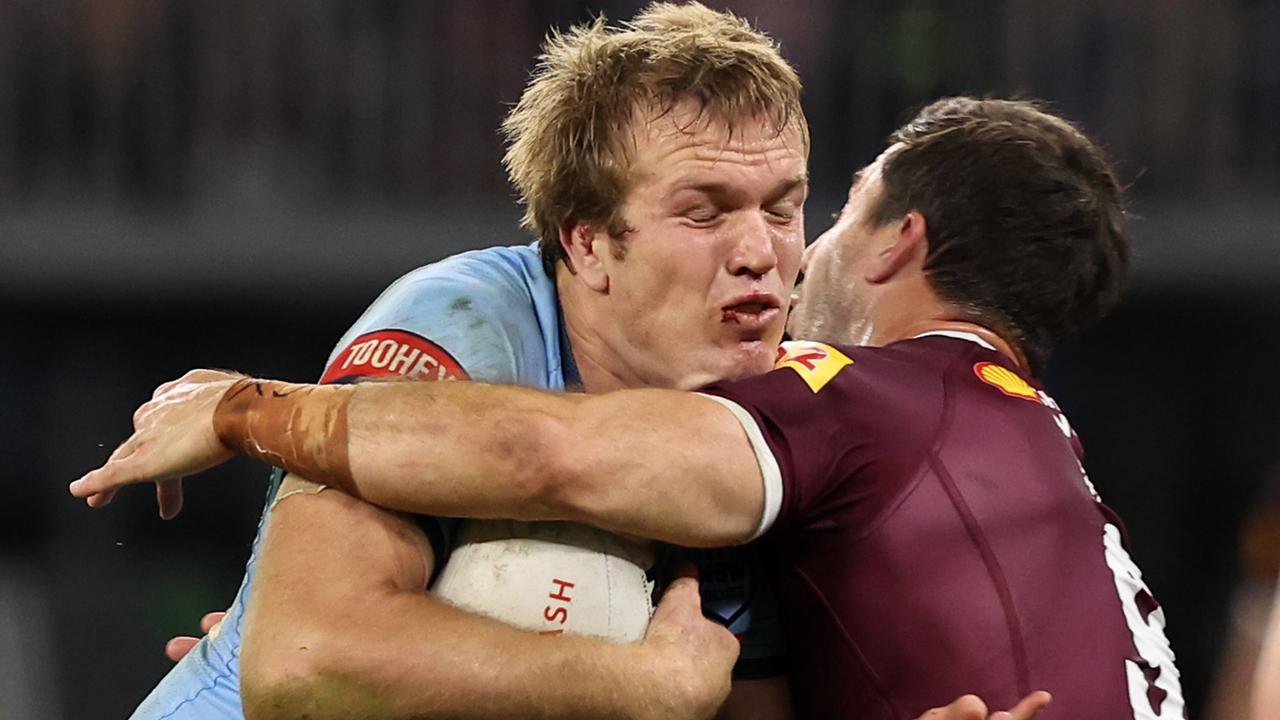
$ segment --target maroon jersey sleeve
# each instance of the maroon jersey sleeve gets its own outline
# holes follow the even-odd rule
[[[873,465],[905,473],[917,452],[910,444],[917,433],[897,432],[898,415],[876,409],[895,402],[895,387],[868,381],[855,360],[858,350],[811,342],[790,342],[780,349],[774,371],[745,380],[708,386],[702,392],[720,400],[739,417],[755,449],[766,485],[766,506],[758,534],[774,530],[783,534],[798,525],[812,526],[835,521],[869,527],[890,500],[882,496],[886,488],[875,484],[850,485],[846,480]],[[896,435],[906,447],[894,454],[886,454],[873,438]]]

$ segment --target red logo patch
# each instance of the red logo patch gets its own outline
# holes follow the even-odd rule
[[[469,380],[469,376],[457,361],[441,347],[417,334],[401,330],[381,330],[360,335],[338,354],[319,380],[323,384],[351,382],[358,378],[371,377],[400,377],[413,380],[446,381]]]

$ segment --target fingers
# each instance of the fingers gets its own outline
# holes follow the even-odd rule
[[[992,715],[990,720],[1034,720],[1040,711],[1052,701],[1052,696],[1048,692],[1041,690],[1032,693],[1025,697],[1013,708],[1008,711],[997,712]]]
[[[660,612],[668,616],[684,612],[691,612],[701,615],[701,600],[698,588],[698,581],[692,577],[686,575],[676,578],[667,588],[655,610],[655,619]]]
[[[103,466],[86,474],[69,485],[69,490],[72,495],[79,498],[88,498],[90,507],[96,508],[103,506],[110,502],[116,488],[134,481],[122,479],[121,475],[127,475],[136,455],[136,434],[117,447]],[[96,494],[104,497],[94,498]]]
[[[111,502],[115,494],[115,490],[108,490],[89,495],[86,500],[89,507],[95,509],[103,507]]]
[[[201,631],[207,634],[213,631],[214,626],[220,624],[226,615],[226,611],[220,611],[216,612],[211,612],[206,614],[201,618],[200,625]]]
[[[164,650],[165,655],[173,662],[179,662],[199,642],[198,638],[187,636],[177,636],[169,640],[166,644]],[[216,637],[226,614],[223,610],[204,614],[200,621],[200,630],[212,639]]]
[[[103,466],[86,474],[68,485],[68,491],[75,497],[88,499],[90,507],[101,507],[109,502],[118,488],[134,483],[166,481],[172,478],[172,467],[156,468],[157,460],[154,452],[146,447],[148,443],[136,434],[119,447]],[[158,495],[159,501],[174,500],[175,490],[170,489],[165,496]],[[180,485],[176,491],[177,496],[175,514],[181,506]],[[93,498],[99,495],[104,497]]]
[[[730,665],[740,652],[740,642],[730,631],[721,624],[708,619],[703,615],[698,582],[690,577],[679,577],[669,585],[652,617],[646,638],[674,640],[679,643],[692,642],[704,652],[704,658],[727,659]]]
[[[970,694],[961,697],[945,707],[932,709],[920,716],[917,720],[987,720],[987,708],[984,702],[975,695]]]
[[[98,508],[109,503],[118,488],[130,483],[157,482],[157,500],[161,517],[169,520],[180,512],[183,500],[180,477],[195,473],[224,461],[230,457],[230,452],[214,437],[207,417],[227,383],[237,376],[226,372],[210,370],[192,370],[179,379],[162,384],[156,388],[151,399],[137,408],[133,416],[135,432],[116,448],[103,466],[86,474],[68,486],[72,496],[86,499],[89,507]]]
[[[711,624],[702,616],[698,582],[690,577],[680,577],[669,584],[653,614],[646,637],[671,639],[708,632],[706,628],[702,628],[702,623]],[[728,634],[727,630],[717,625],[713,627]]]
[[[80,479],[76,480],[66,488],[73,496],[87,498],[89,507],[100,507],[111,501],[113,482],[110,476],[114,474],[114,469],[107,464],[98,469],[89,471]]]
[[[161,518],[166,520],[173,519],[181,510],[183,501],[182,478],[176,478],[168,480],[161,480],[156,483],[157,502]]]
[[[130,459],[109,461],[106,465],[90,472],[70,484],[67,489],[74,496],[80,498],[88,498],[90,507],[100,507],[108,503],[118,488],[131,483],[143,481],[138,476],[134,462]],[[96,499],[92,496],[105,496]]]
[[[189,653],[194,646],[199,642],[198,638],[187,636],[179,636],[170,639],[165,645],[164,652],[167,658],[176,663]]]

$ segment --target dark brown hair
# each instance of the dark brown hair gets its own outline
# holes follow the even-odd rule
[[[956,97],[932,102],[890,137],[892,148],[882,169],[883,192],[870,217],[877,227],[917,210],[926,220],[928,247],[924,270],[933,290],[971,319],[1006,335],[1022,349],[1035,372],[1042,370],[1054,345],[1099,320],[1116,304],[1127,282],[1130,260],[1123,189],[1102,150],[1071,124],[1042,110],[1034,102]]]

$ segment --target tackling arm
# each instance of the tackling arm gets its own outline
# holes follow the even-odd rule
[[[461,383],[370,384],[342,387],[316,387],[243,379],[230,388],[213,417],[218,436],[230,447],[336,486],[377,505],[430,515],[533,520],[570,520],[687,546],[721,546],[744,542],[758,533],[765,501],[764,485],[753,447],[733,412],[712,399],[694,394],[661,390],[627,390],[601,395],[561,395],[514,387]]]
[[[96,508],[106,504],[121,485],[153,481],[163,483],[222,463],[236,450],[388,508],[440,516],[574,521],[690,547],[714,547],[746,542],[760,531],[767,498],[763,476],[751,441],[731,410],[706,396],[667,390],[624,390],[601,395],[552,394],[523,388],[472,383],[370,383],[340,386],[300,385],[241,377],[216,371],[198,370],[163,386],[134,415],[135,431],[102,466],[72,483],[69,490]],[[162,515],[169,516],[164,500],[173,494],[160,493]],[[782,489],[775,486],[771,506],[775,508]]]
[[[379,484],[367,472],[381,471],[417,487],[406,504],[425,508],[468,507],[480,518],[505,507],[524,517],[616,517],[609,528],[654,527],[657,538],[745,537],[764,504],[761,477],[750,443],[729,410],[706,398],[673,392],[631,391],[592,397],[568,397],[471,383],[368,385],[321,388],[256,381],[213,371],[195,371],[163,387],[135,415],[135,432],[104,465],[72,484],[72,492],[99,507],[122,485],[171,479],[216,465],[229,454],[214,429],[215,420],[233,446],[295,469],[303,465],[327,472],[324,479],[394,501],[407,495]],[[367,514],[390,548],[399,546],[387,568],[405,575],[361,574],[364,583],[395,598],[377,623],[381,634],[392,641],[411,639],[399,659],[415,658],[436,636],[424,613],[437,612],[451,634],[474,622],[484,649],[476,671],[492,660],[515,663],[512,672],[532,683],[544,682],[547,667],[571,672],[619,705],[622,693],[639,698],[661,683],[663,668],[674,676],[675,690],[649,696],[649,703],[705,697],[706,689],[690,687],[689,679],[729,677],[699,665],[722,654],[705,652],[732,637],[700,616],[693,582],[678,580],[658,608],[642,646],[617,646],[573,637],[542,638],[451,610],[419,590],[431,561],[403,546],[413,534]],[[361,536],[302,516],[304,498],[290,498],[277,509],[266,539],[267,551],[300,559],[270,570],[264,553],[260,588],[271,574],[283,595],[274,600],[256,597],[252,632],[271,610],[293,616],[293,633],[277,632],[257,650],[246,649],[245,683],[266,682],[250,690],[268,715],[298,694],[334,692],[359,687],[361,697],[377,704],[383,690],[403,686],[410,700],[431,709],[464,697],[469,678],[439,675],[438,690],[363,655],[349,675],[330,663],[335,653],[368,651],[346,626],[331,638],[320,638],[324,612],[339,620],[365,619],[366,596],[357,592],[361,610],[321,607],[313,601],[350,580],[344,570],[319,587],[305,583],[322,578],[304,564],[309,552],[344,558],[358,571],[364,560],[350,554]],[[345,413],[344,420],[312,427],[341,429],[347,453],[318,450],[325,438],[290,435],[288,418],[315,413]],[[540,701],[555,716],[574,717],[581,710],[606,717],[583,694],[567,699],[553,687]],[[922,716],[942,720],[982,720],[987,710],[976,697],[968,696]],[[1038,691],[995,719],[1031,720],[1050,698]],[[380,513],[336,492],[305,497],[317,509],[321,500],[341,504],[359,524],[357,513]],[[539,666],[529,655],[519,655],[520,638],[555,641]],[[712,533],[700,532],[696,525],[722,511],[737,517]],[[229,388],[252,383],[254,400],[231,406]],[[591,461],[617,476],[617,490],[602,486],[610,479],[592,480]],[[423,469],[442,469],[438,482],[423,482]],[[469,439],[456,426],[484,423]],[[417,609],[425,615],[402,622],[398,612]],[[296,533],[296,549],[283,550],[285,533]],[[484,461],[485,472],[468,472],[469,461]],[[634,506],[648,498],[661,504],[662,510]],[[528,699],[529,687],[500,686]],[[271,407],[273,421],[248,416]],[[409,544],[419,553],[427,552],[419,536]],[[723,442],[724,458],[705,446]],[[312,653],[302,638],[331,654]],[[649,705],[650,715],[675,716]],[[464,649],[449,661],[468,662]],[[461,443],[457,450],[439,447],[452,440]],[[298,518],[284,520],[291,503]],[[302,596],[287,595],[295,581]],[[530,455],[538,460],[520,473]],[[707,519],[687,509],[695,504]],[[571,505],[560,496],[578,496]]]

